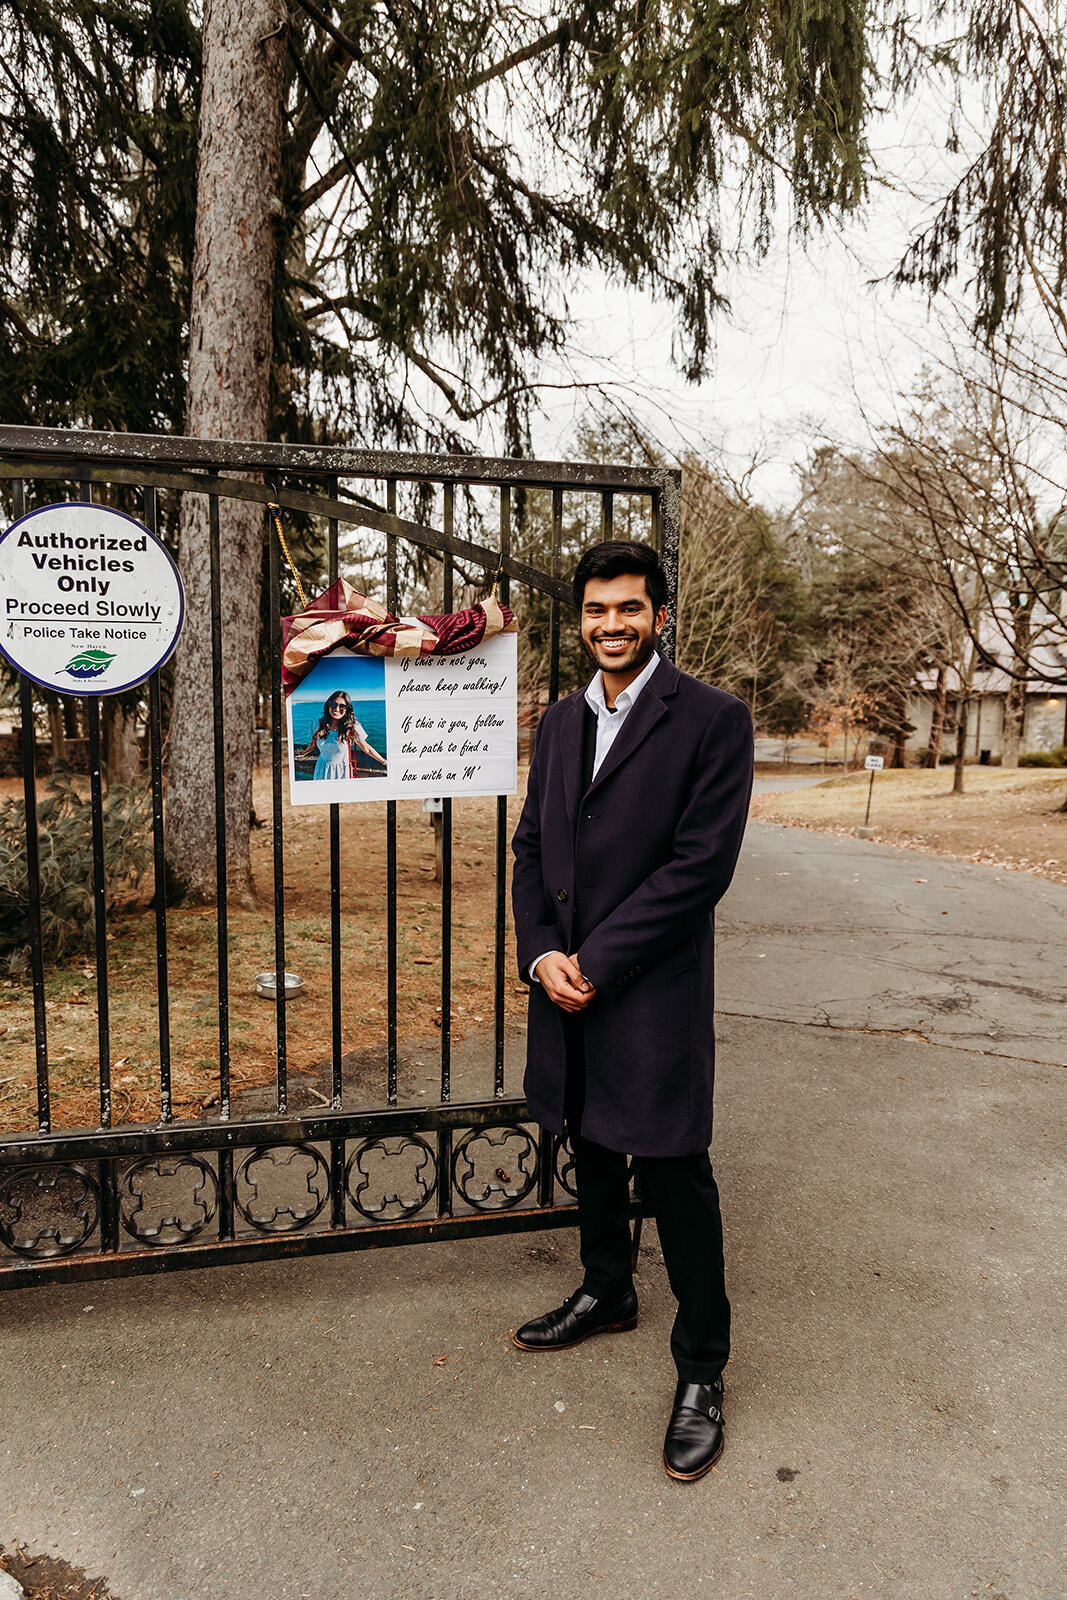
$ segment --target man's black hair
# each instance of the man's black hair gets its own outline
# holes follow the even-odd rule
[[[644,577],[646,590],[655,613],[667,603],[668,587],[666,575],[661,565],[658,554],[653,547],[639,542],[621,541],[605,541],[591,548],[581,557],[573,577],[573,592],[576,605],[581,611],[586,585],[590,579],[610,580],[620,576],[632,574]]]

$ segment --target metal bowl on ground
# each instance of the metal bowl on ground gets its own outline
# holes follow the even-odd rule
[[[273,1000],[277,998],[276,972],[265,972],[257,975],[255,980],[256,992],[259,996]],[[288,1001],[296,997],[304,988],[305,980],[297,974],[287,971],[284,974],[284,999]]]

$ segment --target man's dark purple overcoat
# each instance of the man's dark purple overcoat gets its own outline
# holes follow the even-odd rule
[[[578,955],[582,971],[599,993],[584,1013],[586,1082],[582,1135],[603,1147],[641,1156],[681,1156],[706,1149],[711,1139],[714,1065],[714,907],[730,883],[743,835],[751,789],[753,746],[751,717],[744,703],[683,673],[663,658],[629,713],[585,797],[580,794],[584,693],[579,691],[547,710],[539,728],[523,812],[514,839],[513,897],[520,973],[526,977],[530,963],[553,948]],[[566,1061],[564,1016],[535,982],[530,993],[525,1090],[532,1116],[553,1132],[562,1132]]]

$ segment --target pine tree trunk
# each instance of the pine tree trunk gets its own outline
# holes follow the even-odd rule
[[[190,325],[187,432],[196,437],[262,440],[267,433],[281,133],[282,70],[286,44],[284,0],[207,0],[203,28],[204,67],[200,115],[197,216]],[[182,505],[180,559],[188,607],[183,639],[177,655],[171,725],[168,814],[168,863],[174,885],[191,900],[211,900],[215,893],[214,789],[209,588],[209,527],[207,498],[187,494]],[[259,505],[222,501],[220,507],[223,602],[223,678],[228,890],[237,904],[253,901],[249,845],[256,675],[264,517]]]

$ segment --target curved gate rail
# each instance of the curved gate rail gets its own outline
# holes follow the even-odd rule
[[[112,1105],[100,700],[87,699],[100,1119],[97,1127],[54,1131],[50,1109],[45,946],[42,940],[32,684],[19,679],[38,1116],[37,1134],[0,1132],[0,1288],[424,1240],[555,1227],[576,1220],[569,1147],[530,1124],[524,1100],[504,1092],[508,803],[501,796],[496,806],[493,1057],[483,1098],[452,1102],[452,800],[442,802],[440,1101],[435,1105],[400,1103],[398,1062],[397,807],[386,801],[387,1036],[384,1104],[372,1109],[345,1109],[341,1041],[342,994],[339,806],[329,806],[332,1100],[323,1110],[294,1112],[288,1105],[285,998],[275,1002],[277,1072],[272,1112],[235,1116],[231,1102],[229,932],[224,872],[220,872],[217,912],[218,1117],[176,1120],[172,1103],[161,700],[158,672],[148,682],[148,742],[152,808],[160,1118],[155,1124],[115,1124]],[[207,495],[210,513],[216,859],[225,861],[222,663],[225,651],[219,548],[219,499],[273,500],[273,489],[227,473],[260,472],[277,484],[281,507],[327,518],[329,579],[337,578],[339,525],[373,528],[380,534],[388,607],[398,610],[398,542],[434,549],[443,558],[445,611],[453,609],[454,559],[501,574],[503,600],[511,584],[549,596],[549,700],[559,696],[560,607],[571,599],[560,568],[565,493],[599,499],[601,535],[612,536],[615,495],[639,496],[668,574],[671,595],[665,647],[672,649],[677,571],[680,477],[674,470],[387,452],[0,427],[0,488],[13,520],[24,512],[26,482],[75,485],[77,499],[92,500],[94,485],[128,485],[141,494],[140,516],[155,532],[160,489]],[[275,970],[285,970],[279,566],[276,540],[270,539]],[[513,490],[551,490],[550,570],[531,566],[512,555]],[[499,506],[499,548],[463,540],[452,531],[457,486],[495,488]],[[405,482],[432,486],[441,517],[418,522],[397,515],[397,487]],[[385,483],[386,505],[339,497],[343,481]],[[287,475],[321,482],[321,493],[286,487]]]

